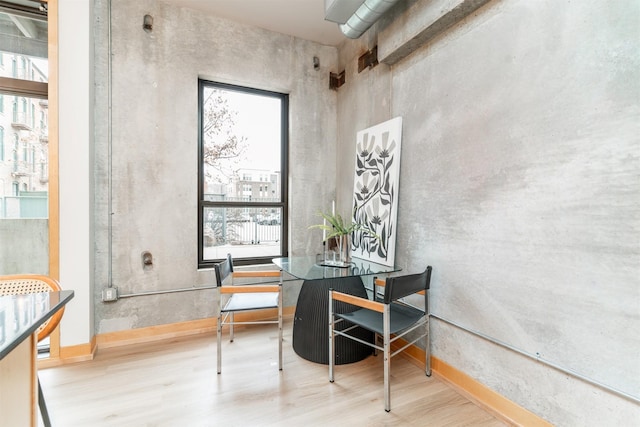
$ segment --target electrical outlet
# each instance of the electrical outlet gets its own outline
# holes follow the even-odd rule
[[[102,301],[104,302],[108,302],[117,301],[118,299],[118,295],[117,288],[115,287],[108,287],[103,289],[102,294]]]

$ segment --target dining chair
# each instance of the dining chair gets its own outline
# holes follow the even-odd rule
[[[49,292],[61,291],[62,289],[57,281],[44,275],[26,274],[19,275],[10,275],[0,276],[0,296],[15,295],[20,295]],[[50,335],[59,324],[64,312],[64,306],[37,329],[37,339],[39,343]],[[38,401],[43,423],[45,427],[50,427],[51,424],[40,382],[38,377],[37,383],[38,387]]]
[[[282,270],[254,270],[238,271],[234,270],[233,259],[229,253],[226,259],[219,263],[214,265],[217,288],[219,292],[219,307],[217,322],[217,373],[221,374],[222,350],[222,329],[225,325],[229,325],[230,342],[234,342],[234,326],[241,324],[278,324],[278,350],[279,370],[282,370],[283,363],[282,348],[283,337],[282,310],[283,305],[282,282]],[[277,309],[277,320],[237,320],[235,313],[259,310]],[[236,279],[244,278],[271,278],[271,282],[236,283]],[[278,283],[274,284],[275,277]]]
[[[428,298],[432,267],[428,266],[423,273],[391,277],[384,280],[375,279],[373,297],[369,299],[355,296],[333,290],[329,290],[329,380],[334,383],[335,349],[335,336],[341,336],[361,342],[383,352],[384,356],[384,401],[385,411],[390,412],[390,359],[421,339],[425,337],[425,375],[431,376]],[[377,339],[371,344],[357,338],[354,333],[357,328],[364,328],[382,337],[382,346],[380,346]],[[405,298],[415,294],[424,294],[424,308],[417,307],[407,302]],[[422,328],[405,341],[400,348],[394,347],[394,353],[391,352],[391,344],[418,328]],[[356,307],[356,311],[337,313],[335,305],[343,303],[350,304]],[[335,325],[341,322],[347,322],[351,325],[339,331]],[[385,287],[381,298],[377,298],[377,286]]]

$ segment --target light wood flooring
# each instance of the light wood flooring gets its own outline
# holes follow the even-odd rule
[[[336,367],[334,384],[328,382],[328,367],[305,360],[296,355],[291,346],[291,320],[285,324],[284,369],[280,372],[277,368],[277,333],[272,325],[255,325],[237,330],[234,343],[223,342],[222,374],[216,375],[216,356],[215,333],[166,341],[99,350],[93,361],[40,370],[39,374],[54,427],[140,426],[175,426],[179,427],[224,426],[473,426],[493,427],[505,425],[434,376],[426,377],[420,368],[398,355],[392,361],[391,400],[392,410],[387,414],[383,408],[383,372],[381,355],[370,357],[360,362]]]

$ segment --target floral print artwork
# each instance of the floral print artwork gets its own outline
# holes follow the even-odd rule
[[[399,171],[402,127],[402,117],[397,117],[390,120],[361,131],[357,133],[353,209],[353,221],[365,226],[365,230],[357,230],[352,235],[351,256],[390,266],[394,266]],[[376,236],[366,231],[366,229],[373,231]]]

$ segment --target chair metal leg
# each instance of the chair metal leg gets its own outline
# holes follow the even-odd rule
[[[329,329],[329,343],[328,347],[329,351],[329,381],[333,383],[334,381],[334,375],[335,353],[334,349],[335,341],[334,335],[335,321],[333,309],[332,288],[329,291]]]
[[[283,369],[283,354],[282,350],[283,338],[283,316],[282,311],[283,301],[282,288],[282,284],[280,284],[280,290],[278,298],[278,327],[279,331],[278,342],[279,350],[278,348],[279,354],[279,370],[282,371]]]
[[[374,333],[374,345],[378,346],[381,344],[382,340],[382,336],[377,333]],[[373,350],[373,355],[376,356],[377,356],[379,351],[377,347],[374,347]]]
[[[429,312],[430,314],[429,305],[429,290],[427,285],[427,289],[425,291],[425,307],[424,309],[426,322],[425,323],[426,332],[425,345],[425,370],[426,376],[430,377],[432,373],[431,364],[431,360],[430,353],[431,355],[430,346],[430,319]],[[430,266],[428,269],[430,278]]]
[[[384,306],[383,317],[383,338],[384,342],[383,346],[384,356],[384,389],[385,411],[388,412],[391,410],[390,405],[390,365],[391,361],[390,348],[390,310],[388,304]]]
[[[217,373],[220,374],[221,372],[221,361],[222,353],[221,349],[222,329],[222,314],[220,310],[217,321]]]
[[[51,427],[51,424],[49,416],[41,386],[40,382],[38,377],[38,403],[40,410],[44,426],[47,427]]]
[[[425,314],[426,319],[425,326],[426,331],[425,340],[425,372],[426,376],[430,377],[432,373],[431,366],[431,360],[430,353],[431,355],[430,346],[430,330],[429,315]]]
[[[229,316],[230,322],[229,326],[230,336],[230,342],[233,342],[234,340],[234,312],[230,312]]]

